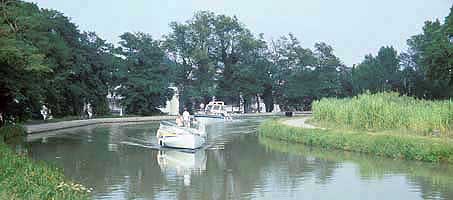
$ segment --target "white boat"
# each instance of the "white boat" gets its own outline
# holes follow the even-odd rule
[[[203,129],[199,129],[184,127],[177,126],[176,124],[166,121],[162,121],[156,135],[157,139],[159,145],[163,147],[167,147],[187,149],[196,149],[201,147],[206,141],[206,135]],[[205,127],[200,127],[203,128]]]
[[[202,122],[206,124],[223,121],[230,120],[232,119],[230,114],[227,112],[226,107],[223,101],[212,101],[208,103],[208,104],[205,108],[205,109],[200,112],[198,112],[195,116],[197,120]]]

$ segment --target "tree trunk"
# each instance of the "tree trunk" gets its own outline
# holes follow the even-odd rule
[[[260,113],[260,109],[261,111],[260,106],[260,98],[258,94],[256,96],[257,112]]]

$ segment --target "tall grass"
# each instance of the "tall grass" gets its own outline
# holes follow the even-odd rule
[[[22,136],[25,134],[25,130],[20,126],[15,126],[11,125],[0,128],[0,199],[61,199],[70,200],[89,199],[91,190],[79,184],[72,183],[65,178],[61,170],[55,167],[50,166],[44,163],[31,161],[27,155],[19,155],[15,153],[2,141],[3,139],[7,140],[17,136]]]
[[[0,128],[0,142],[5,141],[12,138],[17,137],[25,136],[26,135],[26,131],[25,130],[22,126],[18,125],[7,125],[5,126]]]
[[[72,183],[67,180],[59,169],[47,165],[43,163],[38,163],[31,161],[26,155],[18,155],[11,151],[5,144],[0,142],[0,198],[9,199],[62,199],[71,200],[88,199],[90,198],[89,191],[91,190],[79,184]]]
[[[366,93],[353,98],[343,99],[327,98],[313,103],[313,115],[315,120],[321,122],[333,123],[350,128],[366,130],[373,129],[385,130],[396,129],[406,129],[410,133],[416,133],[431,134],[438,130],[443,136],[453,136],[453,100],[435,101],[431,101],[416,99],[412,97],[402,96],[396,93],[384,93],[372,94]]]

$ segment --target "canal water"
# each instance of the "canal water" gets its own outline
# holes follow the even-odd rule
[[[158,127],[158,123],[140,124],[117,124],[90,126],[47,133],[28,139],[27,144],[17,147],[19,151],[27,151],[33,159],[53,163],[64,170],[65,175],[79,183],[94,189],[92,194],[94,199],[358,199],[396,199],[453,199],[453,167],[446,165],[396,160],[358,154],[324,150],[300,145],[294,145],[259,137],[255,129],[264,119],[248,119],[210,127],[207,148],[191,153],[172,150],[158,150],[151,148]]]

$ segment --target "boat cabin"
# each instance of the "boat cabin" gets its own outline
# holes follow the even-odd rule
[[[209,102],[205,109],[206,114],[207,113],[218,114],[222,114],[226,112],[225,105],[223,101],[213,101]]]

